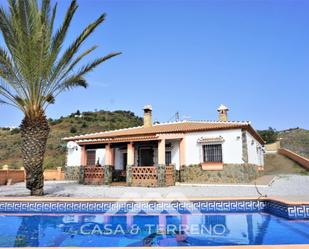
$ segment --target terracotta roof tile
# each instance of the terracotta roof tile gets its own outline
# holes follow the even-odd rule
[[[89,139],[81,139],[76,141],[77,143],[81,145],[86,144],[92,144],[111,143],[127,142],[131,142],[150,141],[154,141],[159,139],[159,136],[153,135],[151,136],[127,136],[123,137],[107,138]]]
[[[118,137],[142,136],[143,135],[152,135],[172,133],[183,133],[192,132],[213,130],[232,129],[240,129],[242,128],[248,130],[256,139],[262,143],[264,143],[263,139],[259,135],[252,127],[249,122],[229,122],[207,121],[182,121],[184,122],[164,123],[160,124],[156,124],[151,127],[144,127],[142,126],[117,130],[88,134],[78,136],[63,138],[67,141],[72,141],[92,139],[106,139],[110,138],[113,140]]]

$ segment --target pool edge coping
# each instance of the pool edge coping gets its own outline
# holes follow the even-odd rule
[[[46,201],[58,201],[62,202],[66,201],[77,202],[106,202],[129,201],[176,201],[174,200],[181,201],[232,201],[243,200],[268,201],[272,201],[279,202],[286,205],[309,205],[309,201],[292,201],[279,196],[267,197],[192,197],[188,198],[175,196],[174,198],[168,197],[169,198],[159,197],[153,197],[141,198],[143,197],[138,198],[134,197],[130,198],[91,198],[77,197],[79,198],[71,197],[36,197],[30,196],[28,197],[0,197],[0,202],[10,201],[14,201],[18,202],[25,201],[29,202]]]

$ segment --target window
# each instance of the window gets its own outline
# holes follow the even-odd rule
[[[205,144],[207,145],[203,145],[203,161],[206,162],[222,162],[222,144]]]
[[[94,166],[96,163],[96,151],[94,150],[87,150],[87,166]]]
[[[172,151],[166,151],[165,154],[165,163],[166,165],[170,165],[172,163],[171,152]]]

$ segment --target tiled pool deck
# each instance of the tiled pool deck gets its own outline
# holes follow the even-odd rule
[[[211,184],[207,185],[203,184],[177,186],[162,188],[146,188],[130,187],[112,186],[112,187],[101,185],[102,186],[81,185],[71,181],[56,181],[58,182],[49,181],[45,182],[45,193],[47,197],[61,197],[84,198],[107,198],[111,199],[120,198],[147,198],[191,198],[210,197],[215,199],[223,197],[225,198],[232,197],[244,197],[257,198],[260,196],[259,191],[263,196],[272,197],[278,197],[292,201],[309,201],[309,176],[293,175],[278,176],[272,181],[267,184],[258,184],[256,188],[254,185],[215,185]],[[0,197],[29,197],[29,192],[25,187],[25,183],[19,183],[9,186],[0,186]]]

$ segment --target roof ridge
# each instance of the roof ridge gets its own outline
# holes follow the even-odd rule
[[[235,124],[233,123],[247,124],[251,124],[251,122],[249,121],[236,121],[238,120],[232,121],[227,121],[211,120],[184,120],[180,121],[174,121],[158,123],[154,124],[153,126],[167,125],[172,124],[190,123],[230,123]]]
[[[132,127],[117,129],[105,131],[100,132],[88,133],[81,135],[74,136],[62,138],[65,139],[70,139],[77,138],[83,136],[88,136],[97,135],[104,134],[112,132],[122,131],[127,130],[139,128],[144,127],[142,126],[134,126],[136,127]]]
[[[161,123],[155,124],[154,123],[152,127],[156,127],[172,125],[183,124],[229,124],[236,125],[234,124],[243,125],[249,125],[252,123],[249,121],[228,121],[208,120],[184,120],[180,121],[176,121]],[[136,127],[131,127],[118,129],[105,131],[92,133],[88,133],[86,134],[68,137],[63,138],[63,140],[72,140],[81,139],[86,136],[98,136],[102,135],[103,136],[107,134],[113,135],[113,133],[117,133],[118,132],[134,130],[143,128],[148,129],[147,127],[141,126],[134,126]]]

